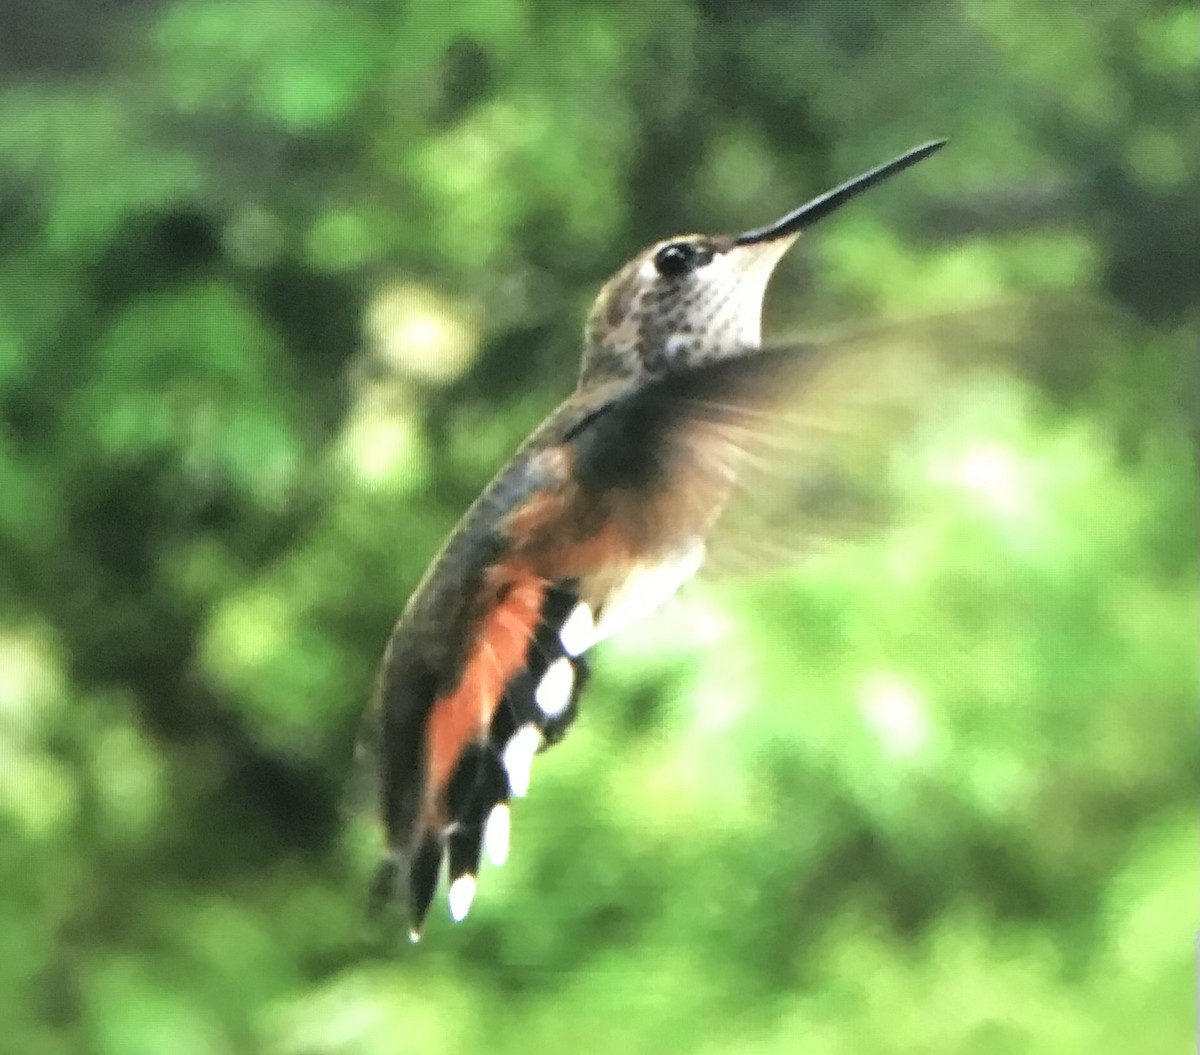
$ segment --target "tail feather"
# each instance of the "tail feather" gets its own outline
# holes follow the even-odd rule
[[[482,700],[480,713],[491,716],[466,742],[431,742],[436,735],[461,737],[464,727],[460,717],[450,720],[438,707],[463,708],[462,685],[475,676],[474,687],[494,684],[467,668],[455,692],[432,703],[424,725],[426,759],[437,758],[437,766],[425,763],[423,801],[413,837],[379,868],[372,896],[376,907],[399,896],[408,903],[413,940],[419,939],[445,865],[449,883],[449,909],[455,922],[465,917],[472,903],[485,847],[494,864],[502,863],[508,853],[509,801],[526,793],[533,755],[562,739],[578,715],[578,699],[588,679],[588,666],[578,653],[586,643],[578,632],[563,634],[564,627],[574,614],[574,627],[579,627],[581,604],[576,583],[568,582],[545,586],[517,664],[490,707]],[[496,670],[498,645],[481,637],[474,661]],[[433,769],[445,774],[438,786],[433,783]]]

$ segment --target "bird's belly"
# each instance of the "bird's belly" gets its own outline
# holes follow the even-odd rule
[[[621,632],[652,613],[673,596],[684,583],[695,575],[704,560],[705,547],[702,539],[697,537],[676,551],[656,559],[645,560],[597,575],[584,585],[583,591],[593,611],[595,622],[584,648]]]

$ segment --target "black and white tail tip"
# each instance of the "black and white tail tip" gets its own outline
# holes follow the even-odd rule
[[[534,756],[562,739],[578,715],[578,700],[590,674],[582,654],[597,638],[596,622],[588,605],[580,601],[572,585],[560,585],[548,590],[541,609],[538,627],[528,646],[523,667],[511,677],[492,719],[486,739],[473,743],[462,754],[444,793],[445,816],[451,819],[440,832],[427,832],[408,863],[408,899],[412,924],[410,939],[418,941],[445,862],[449,882],[448,908],[455,923],[466,918],[475,897],[481,860],[485,853],[493,865],[502,865],[508,858],[511,823],[510,799],[527,795]]]

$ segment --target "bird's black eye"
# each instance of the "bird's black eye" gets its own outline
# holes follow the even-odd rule
[[[661,276],[668,277],[677,277],[706,264],[712,259],[712,251],[706,247],[698,246],[690,242],[681,241],[667,244],[657,251],[654,257],[654,264]]]

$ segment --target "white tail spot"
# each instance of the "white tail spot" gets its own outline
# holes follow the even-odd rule
[[[511,826],[511,814],[508,805],[501,802],[493,808],[486,821],[483,837],[484,847],[489,858],[495,866],[502,866],[508,858]]]
[[[565,652],[572,657],[577,657],[587,650],[596,641],[596,630],[594,618],[590,607],[583,601],[576,605],[562,625],[559,634],[560,641]]]
[[[533,757],[541,745],[542,737],[536,726],[531,723],[527,723],[518,729],[508,741],[502,753],[502,760],[508,775],[509,786],[512,794],[517,797],[523,797],[528,791]]]
[[[451,917],[456,922],[461,922],[468,913],[476,892],[477,884],[475,876],[465,873],[454,880],[449,889],[448,898]]]
[[[556,717],[565,711],[570,702],[574,685],[574,670],[570,659],[561,656],[549,666],[541,678],[535,691],[535,701],[542,713],[551,718]]]

